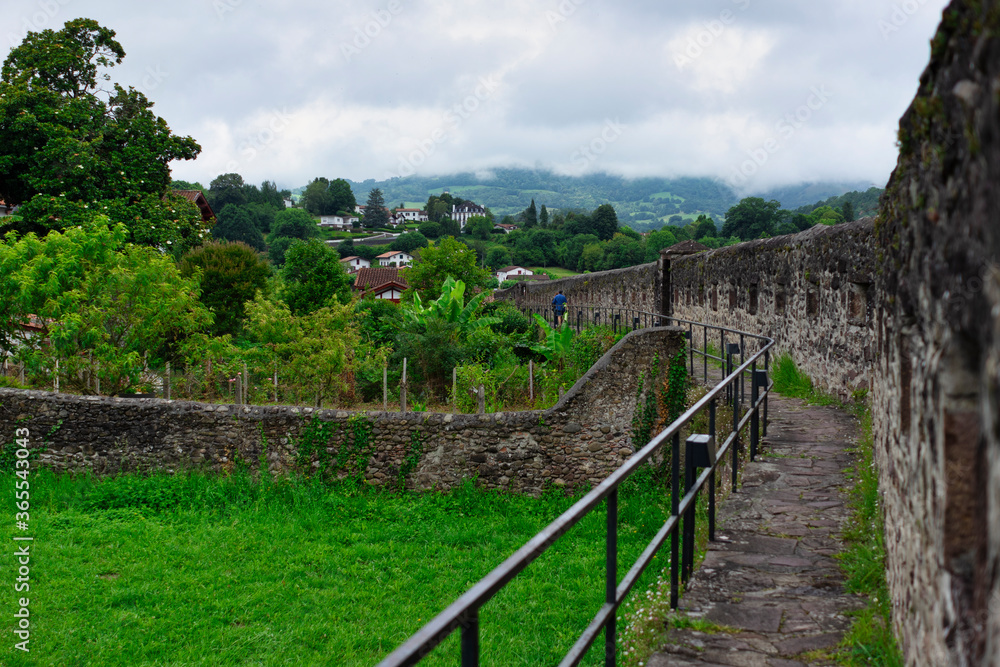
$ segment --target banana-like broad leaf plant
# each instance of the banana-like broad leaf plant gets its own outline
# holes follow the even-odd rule
[[[544,356],[548,362],[556,364],[559,370],[562,370],[572,349],[573,333],[568,323],[564,323],[560,328],[553,328],[538,314],[534,314],[534,318],[544,333],[544,341],[530,345],[533,351]]]

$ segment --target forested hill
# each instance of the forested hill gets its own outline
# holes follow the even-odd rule
[[[643,231],[671,222],[675,224],[692,220],[704,212],[721,223],[726,211],[741,198],[724,183],[707,178],[643,178],[631,179],[600,173],[578,176],[566,176],[543,170],[507,168],[491,170],[488,175],[465,173],[430,177],[413,176],[382,181],[368,180],[361,182],[349,181],[359,202],[364,202],[370,189],[381,188],[387,206],[424,204],[430,194],[439,194],[444,191],[487,207],[499,218],[521,213],[533,198],[539,207],[544,204],[551,210],[592,210],[605,202],[613,205],[621,222]],[[853,190],[867,190],[872,184],[866,182],[838,183],[801,183],[800,184],[753,195],[780,201],[783,209],[793,209],[817,203]]]

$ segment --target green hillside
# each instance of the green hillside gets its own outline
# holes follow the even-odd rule
[[[707,178],[686,177],[674,178],[651,177],[632,179],[601,173],[578,176],[566,176],[543,170],[506,168],[493,170],[487,179],[470,172],[438,176],[413,176],[382,181],[368,180],[360,182],[349,181],[359,202],[364,202],[370,190],[378,186],[382,191],[388,205],[393,206],[403,203],[412,206],[444,191],[487,207],[499,218],[520,213],[533,198],[539,207],[544,204],[550,211],[579,209],[589,211],[604,203],[613,204],[621,222],[641,231],[660,228],[664,223],[685,224],[704,212],[720,223],[727,210],[739,201],[740,196],[723,183]],[[784,209],[797,209],[803,206],[819,206],[826,198],[836,197],[855,189],[867,190],[870,183],[805,183],[753,195],[780,200]]]

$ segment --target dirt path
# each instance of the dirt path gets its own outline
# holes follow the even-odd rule
[[[704,619],[729,631],[700,632],[689,629],[671,631],[666,645],[647,662],[647,667],[674,665],[780,666],[829,664],[824,651],[835,646],[851,623],[845,612],[863,607],[863,600],[844,591],[842,573],[833,555],[844,549],[839,534],[848,514],[845,471],[852,466],[853,458],[848,451],[857,436],[857,421],[843,409],[805,405],[801,400],[771,396],[769,433],[763,441],[763,456],[745,467],[742,487],[720,506],[717,536],[700,568],[694,574],[677,610],[688,617]]]

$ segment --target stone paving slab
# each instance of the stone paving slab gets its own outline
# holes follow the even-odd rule
[[[842,572],[834,555],[842,551],[841,528],[849,516],[844,471],[854,464],[848,449],[857,437],[857,422],[849,413],[837,408],[805,405],[803,401],[771,395],[769,408],[770,426],[757,460],[744,468],[742,487],[718,507],[717,541],[709,544],[705,559],[694,574],[679,604],[679,613],[709,621],[726,629],[711,633],[671,629],[661,650],[646,662],[647,667],[665,667],[669,665],[720,665],[732,667],[780,667],[833,664],[816,660],[815,656],[838,645],[851,622],[846,613],[864,607],[863,599],[845,592]]]

